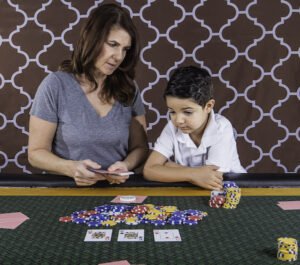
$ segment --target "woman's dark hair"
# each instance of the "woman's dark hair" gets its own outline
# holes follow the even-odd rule
[[[133,80],[135,76],[135,67],[138,61],[140,48],[137,31],[127,11],[121,7],[115,4],[106,4],[98,7],[91,13],[81,31],[79,40],[72,54],[71,60],[67,60],[62,62],[58,70],[69,72],[78,75],[84,74],[87,79],[94,85],[95,90],[98,86],[95,76],[95,62],[102,50],[104,43],[107,39],[111,29],[115,26],[125,30],[131,36],[131,46],[120,66],[114,72],[114,73],[106,77],[103,88],[100,93],[100,97],[107,101],[113,98],[125,104],[131,104],[134,97],[136,88]]]
[[[213,87],[211,77],[209,73],[204,69],[194,66],[189,66],[185,67],[181,67],[175,70],[175,71],[171,76],[166,89],[164,93],[164,99],[167,96],[171,96],[184,99],[191,98],[198,104],[203,107],[204,107],[209,100],[213,98]]]

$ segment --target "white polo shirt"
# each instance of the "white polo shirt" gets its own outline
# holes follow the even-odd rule
[[[168,159],[174,157],[175,162],[181,165],[195,167],[206,165],[214,165],[219,167],[219,171],[225,172],[246,173],[246,170],[241,166],[238,154],[232,126],[229,120],[222,116],[211,111],[211,112],[207,126],[202,137],[200,145],[197,147],[188,134],[183,133],[181,130],[176,128],[170,120],[163,130],[160,136],[155,143],[154,150],[160,153]]]

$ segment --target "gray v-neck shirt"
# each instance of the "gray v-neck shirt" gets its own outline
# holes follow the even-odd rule
[[[129,128],[132,117],[146,114],[138,88],[132,106],[125,106],[116,101],[112,108],[105,117],[99,115],[88,100],[82,89],[73,74],[58,71],[50,74],[43,80],[38,89],[31,109],[30,114],[50,122],[56,123],[57,127],[52,146],[52,152],[62,158],[73,160],[79,160],[90,159],[100,164],[105,169],[115,162],[124,160],[127,155],[128,151]]]

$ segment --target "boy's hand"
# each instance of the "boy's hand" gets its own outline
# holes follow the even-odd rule
[[[190,181],[193,184],[202,187],[206,189],[215,190],[222,190],[223,186],[223,173],[218,171],[217,171],[219,167],[215,166],[209,166],[204,166],[197,168],[193,168],[196,170],[196,174],[193,174]]]

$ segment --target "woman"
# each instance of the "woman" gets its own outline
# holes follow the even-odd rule
[[[136,29],[128,13],[120,7],[114,4],[107,4],[98,7],[91,14],[81,32],[79,41],[70,60],[62,63],[59,71],[52,73],[45,78],[38,89],[30,114],[28,155],[30,163],[34,166],[47,171],[65,175],[74,178],[77,185],[91,185],[100,180],[107,180],[111,183],[124,183],[129,176],[100,175],[88,169],[106,169],[110,171],[120,170],[125,171],[132,170],[142,164],[146,158],[148,151],[146,135],[146,124],[141,96],[133,81],[135,68],[139,55],[139,48]]]

